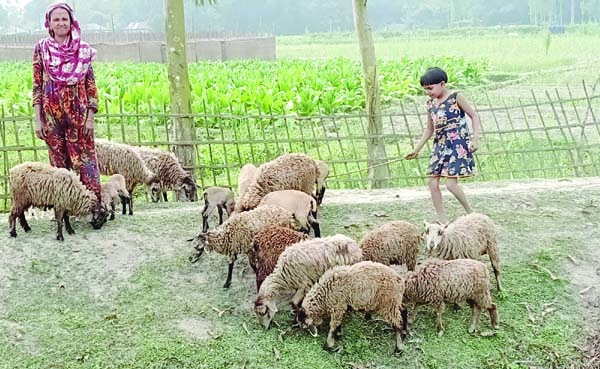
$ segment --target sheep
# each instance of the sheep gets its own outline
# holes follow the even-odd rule
[[[494,222],[487,216],[476,212],[460,217],[445,226],[435,223],[425,223],[426,229],[426,252],[435,257],[447,260],[451,260],[463,258],[478,259],[485,254],[489,256],[496,280],[498,291],[502,290],[501,286],[500,253],[497,242],[495,227]]]
[[[316,189],[313,195],[319,207],[322,203],[323,199],[326,188],[325,186],[325,182],[329,175],[329,168],[326,162],[321,160],[315,160],[318,170],[318,176],[316,184]]]
[[[92,217],[91,223],[94,229],[100,229],[106,221],[108,214],[107,209],[97,199],[95,194],[87,189],[81,182],[77,174],[63,168],[56,168],[44,163],[28,162],[14,166],[10,171],[10,182],[12,205],[9,221],[10,237],[16,237],[16,218],[26,233],[31,230],[25,217],[25,211],[31,207],[46,208],[53,207],[57,226],[56,240],[65,241],[62,230],[63,220],[68,234],[75,234],[68,216],[86,216],[91,213]]]
[[[159,202],[162,192],[163,201],[168,202],[167,193],[168,190],[176,190],[177,198],[186,201],[197,201],[197,186],[194,178],[187,172],[182,167],[174,153],[146,147],[138,147],[137,150],[149,169],[158,176],[161,182],[161,187],[160,192],[150,193],[153,202]]]
[[[101,139],[96,139],[96,151],[98,163],[101,174],[107,175],[120,174],[125,178],[126,184],[126,188],[130,195],[129,201],[122,201],[123,207],[122,213],[126,214],[127,203],[129,206],[129,215],[133,215],[132,207],[134,190],[138,184],[142,183],[153,193],[158,193],[160,190],[160,180],[146,165],[135,148],[125,144],[117,143]]]
[[[416,266],[419,249],[419,245],[421,241],[421,235],[416,225],[403,221],[391,221],[383,224],[365,234],[359,244],[363,252],[363,259],[381,263],[386,265],[395,264],[405,264],[408,270],[414,270]]]
[[[103,204],[108,208],[110,205],[110,216],[109,220],[115,220],[115,206],[119,204],[121,199],[122,202],[129,202],[130,195],[126,188],[126,184],[125,179],[121,174],[113,174],[106,183],[102,184],[101,189],[101,195]]]
[[[210,230],[205,233],[199,233],[194,239],[194,252],[189,258],[192,263],[197,262],[205,249],[208,251],[214,251],[223,255],[229,256],[230,260],[228,268],[228,273],[224,288],[229,288],[231,282],[233,267],[238,254],[244,253],[248,255],[249,259],[253,258],[252,239],[256,233],[265,228],[272,226],[280,226],[295,229],[300,229],[298,223],[293,214],[286,210],[276,206],[263,206],[251,211],[234,215],[229,218],[220,226],[213,230]]]
[[[251,185],[255,182],[257,173],[258,173],[258,168],[252,164],[245,164],[241,169],[238,178],[238,188],[237,190],[238,200],[244,197],[247,191]]]
[[[202,211],[203,225],[203,232],[206,233],[209,227],[208,219],[215,207],[217,208],[219,217],[219,225],[223,224],[223,209],[227,210],[226,211],[229,218],[233,212],[235,205],[234,195],[232,189],[221,187],[209,187],[203,192],[204,206]]]
[[[317,218],[317,202],[313,197],[303,192],[295,190],[281,190],[268,193],[260,201],[259,206],[266,205],[276,205],[284,208],[293,213],[302,226],[307,235],[312,227],[315,237],[320,237],[320,227]]]
[[[262,164],[258,169],[255,179],[242,196],[237,199],[235,213],[246,211],[253,209],[259,205],[260,201],[267,193],[279,190],[299,190],[311,196],[317,182],[318,174],[318,169],[315,160],[304,154],[293,153],[283,155],[270,162]]]
[[[404,274],[406,284],[404,294],[404,304],[415,304],[411,314],[410,322],[414,321],[417,305],[426,304],[432,305],[436,311],[438,336],[442,336],[444,332],[442,314],[445,308],[445,302],[457,303],[463,301],[467,301],[471,308],[471,319],[469,332],[474,333],[478,328],[482,308],[488,310],[493,328],[498,329],[498,315],[495,303],[493,305],[490,290],[490,281],[488,268],[482,262],[471,259],[444,260],[438,259],[429,259],[417,267],[415,271],[411,271]]]
[[[258,292],[263,282],[273,271],[280,255],[287,247],[298,242],[306,240],[309,238],[306,234],[282,227],[270,227],[258,232],[254,237],[252,241],[252,246],[255,258],[249,260],[252,267],[256,272],[256,290]]]
[[[362,261],[362,252],[356,241],[346,236],[340,234],[333,236],[303,241],[290,246],[283,251],[278,260],[274,270],[264,281],[261,286],[254,305],[254,311],[259,321],[264,327],[268,328],[277,310],[275,299],[284,292],[291,291],[297,291],[292,299],[292,307],[297,308],[304,296],[318,280],[324,272],[334,266],[352,264]]]
[[[404,279],[389,267],[379,263],[368,261],[364,261],[351,265],[337,266],[325,272],[318,282],[310,289],[297,313],[296,318],[302,329],[310,329],[313,336],[317,336],[317,327],[323,322],[324,316],[330,316],[330,328],[327,338],[327,349],[333,349],[335,344],[335,335],[339,331],[344,316],[348,310],[365,311],[369,317],[371,313],[379,313],[385,321],[391,324],[396,334],[396,344],[395,353],[402,353],[402,342],[406,335],[407,318],[406,309],[402,304],[405,285]]]

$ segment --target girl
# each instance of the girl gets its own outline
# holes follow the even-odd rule
[[[433,150],[427,172],[432,200],[439,221],[443,223],[447,222],[447,217],[443,206],[441,193],[439,185],[441,176],[446,178],[446,187],[457,199],[468,214],[473,211],[464,193],[458,183],[458,178],[468,177],[475,174],[475,165],[473,157],[473,153],[477,150],[480,125],[480,121],[478,115],[461,94],[449,91],[446,87],[448,79],[446,72],[440,68],[434,67],[428,69],[419,81],[429,97],[426,104],[428,116],[427,126],[413,152],[407,154],[404,158],[408,160],[415,159],[421,149],[435,132]],[[469,138],[469,131],[465,115],[470,116],[473,132],[473,137]]]

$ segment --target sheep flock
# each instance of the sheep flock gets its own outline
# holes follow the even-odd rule
[[[494,221],[486,215],[474,213],[461,217],[448,224],[426,223],[424,230],[406,220],[392,220],[374,227],[357,240],[342,234],[321,237],[321,228],[328,220],[318,216],[320,207],[327,206],[325,188],[329,170],[326,162],[293,152],[259,165],[248,164],[241,168],[237,190],[216,186],[203,189],[198,210],[198,232],[181,238],[192,242],[188,261],[200,264],[205,251],[223,255],[228,263],[223,289],[232,286],[234,264],[240,256],[245,255],[256,278],[253,312],[259,324],[268,328],[275,318],[279,326],[285,324],[318,334],[318,328],[325,320],[329,321],[325,348],[336,351],[343,318],[350,315],[359,320],[357,313],[364,313],[367,320],[374,313],[390,325],[396,337],[395,352],[402,352],[419,306],[430,305],[435,313],[436,328],[439,335],[444,333],[443,315],[445,303],[468,303],[471,309],[471,319],[467,333],[475,333],[479,328],[482,309],[489,313],[492,328],[499,329],[499,316],[490,282],[489,265],[479,260],[485,255],[490,259],[498,293],[502,290],[499,248]],[[101,174],[108,176],[102,187],[102,201],[82,185],[77,175],[70,171],[39,163],[26,163],[15,166],[10,172],[12,207],[9,219],[9,235],[16,238],[16,221],[28,233],[31,229],[24,215],[30,207],[54,208],[57,227],[56,239],[63,240],[63,223],[69,235],[75,233],[68,216],[91,216],[93,228],[100,229],[109,217],[115,219],[115,205],[123,204],[123,213],[133,215],[132,206],[136,185],[143,185],[153,201],[167,200],[167,191],[175,191],[177,200],[192,201],[197,200],[195,179],[182,168],[174,154],[153,148],[142,148],[98,139],[97,147],[98,163]],[[293,319],[285,314],[275,315],[283,300],[290,302]],[[218,223],[210,229],[209,218],[215,207],[218,211]]]

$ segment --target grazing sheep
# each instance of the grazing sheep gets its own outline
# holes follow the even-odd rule
[[[97,200],[96,195],[87,189],[80,181],[79,177],[71,171],[63,168],[56,168],[44,163],[26,162],[13,167],[10,171],[10,182],[12,205],[9,221],[10,237],[16,237],[16,220],[18,217],[21,227],[28,233],[31,229],[25,218],[25,211],[31,207],[46,208],[54,208],[55,217],[57,225],[57,240],[64,241],[62,227],[64,222],[67,233],[75,234],[68,216],[86,216],[92,214],[91,223],[94,229],[100,229],[106,221],[108,214],[107,209]]]
[[[258,172],[258,168],[252,164],[245,164],[241,169],[238,178],[238,191],[237,193],[238,197],[238,201],[245,196],[245,194],[251,185],[255,182]]]
[[[406,283],[404,297],[404,304],[415,304],[409,321],[414,321],[417,307],[422,304],[432,305],[436,311],[438,336],[443,335],[444,331],[442,319],[442,314],[445,308],[445,302],[451,302],[455,303],[467,301],[471,308],[471,321],[469,329],[470,334],[478,329],[481,310],[485,308],[489,312],[492,326],[496,329],[498,325],[498,315],[495,304],[493,304],[490,292],[490,281],[488,269],[482,262],[470,259],[444,260],[438,259],[430,259],[417,267],[416,271],[404,274]]]
[[[344,315],[349,310],[365,311],[369,316],[373,313],[379,313],[383,320],[391,324],[396,334],[396,345],[395,352],[399,353],[402,349],[402,341],[406,335],[406,308],[401,304],[405,287],[405,280],[389,267],[382,264],[369,261],[365,261],[350,265],[337,266],[327,271],[311,289],[307,294],[297,314],[297,320],[302,329],[310,329],[313,335],[317,336],[317,327],[322,323],[325,316],[330,316],[330,328],[327,338],[327,349],[333,349],[335,344],[335,335],[341,326]]]
[[[158,193],[160,190],[160,180],[153,172],[149,170],[137,151],[134,147],[124,144],[109,141],[101,139],[96,139],[96,151],[98,163],[101,174],[107,175],[120,174],[125,178],[126,184],[126,188],[130,195],[129,201],[122,201],[123,205],[123,214],[126,214],[126,206],[129,205],[129,215],[133,215],[132,207],[133,199],[133,194],[136,186],[141,183],[145,185],[151,193]]]
[[[195,243],[195,249],[194,254],[189,258],[192,263],[197,262],[205,249],[208,251],[214,251],[223,255],[229,256],[230,260],[228,269],[228,273],[224,288],[229,288],[231,282],[233,267],[238,254],[247,254],[249,259],[253,258],[252,240],[255,234],[261,230],[271,226],[280,226],[295,229],[300,229],[297,221],[292,214],[286,210],[276,206],[263,206],[248,212],[233,215],[219,227],[204,233],[200,233],[193,239]]]
[[[250,263],[253,269],[256,270],[256,288],[258,292],[263,282],[273,271],[280,255],[287,247],[298,242],[306,240],[309,238],[306,234],[282,227],[271,227],[260,231],[255,235],[252,241],[252,247],[254,251],[255,258],[251,259]]]
[[[108,182],[102,184],[101,191],[101,195],[103,204],[108,208],[110,205],[110,216],[109,220],[115,220],[115,207],[120,203],[120,199],[124,202],[128,202],[130,197],[129,193],[126,188],[125,180],[123,176],[119,174],[114,174],[109,178]]]
[[[226,211],[229,218],[233,212],[235,205],[234,195],[232,189],[221,187],[209,187],[203,192],[204,206],[202,211],[203,225],[203,232],[207,232],[209,227],[208,220],[209,216],[216,207],[218,211],[219,219],[219,225],[223,224],[223,209],[227,210]]]
[[[254,310],[261,324],[268,328],[277,310],[275,299],[285,292],[296,291],[292,301],[292,307],[297,308],[304,296],[326,271],[334,266],[353,264],[362,260],[362,252],[357,243],[349,237],[340,234],[333,236],[303,241],[290,246],[283,251],[278,260],[274,270],[264,281],[261,286],[257,297],[255,301]]]
[[[392,221],[384,224],[370,231],[364,236],[360,242],[360,246],[363,252],[363,259],[381,263],[386,265],[397,264],[403,264],[407,266],[408,270],[415,270],[421,237],[418,227],[405,221]]]
[[[235,212],[241,212],[250,210],[255,208],[259,205],[260,201],[267,193],[280,190],[299,190],[311,196],[317,182],[318,174],[318,169],[315,160],[304,154],[295,153],[283,155],[270,162],[262,164],[258,169],[255,180],[247,189],[243,196],[238,198],[236,206]]]
[[[494,222],[487,216],[479,213],[473,213],[460,217],[445,226],[436,223],[426,224],[426,252],[431,255],[440,259],[451,260],[463,258],[478,259],[485,254],[489,256],[494,272],[496,279],[498,291],[501,291],[500,266],[500,255],[496,235]]]
[[[163,201],[168,202],[167,191],[172,190],[176,191],[178,200],[187,201],[197,201],[197,186],[193,177],[183,169],[174,153],[146,147],[138,147],[137,150],[149,169],[160,179],[161,185],[160,193],[152,192],[150,194],[153,202],[159,202],[162,192]]]
[[[317,202],[317,205],[321,206],[326,188],[325,186],[325,182],[329,175],[329,168],[326,162],[321,160],[315,160],[318,170],[318,176],[317,180],[315,193],[313,196]]]
[[[317,218],[317,202],[313,197],[303,192],[295,190],[281,190],[268,193],[262,199],[259,206],[266,205],[277,205],[293,213],[302,226],[302,231],[306,231],[307,235],[312,227],[315,237],[320,237],[320,227]]]

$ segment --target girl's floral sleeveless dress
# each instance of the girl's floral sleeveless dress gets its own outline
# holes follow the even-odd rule
[[[427,175],[435,177],[439,176],[444,177],[467,177],[475,175],[475,164],[473,156],[469,149],[469,130],[465,116],[465,112],[460,108],[457,102],[457,96],[458,92],[453,92],[447,99],[436,106],[431,98],[427,100],[427,111],[433,123],[434,131],[433,151],[430,160]]]

